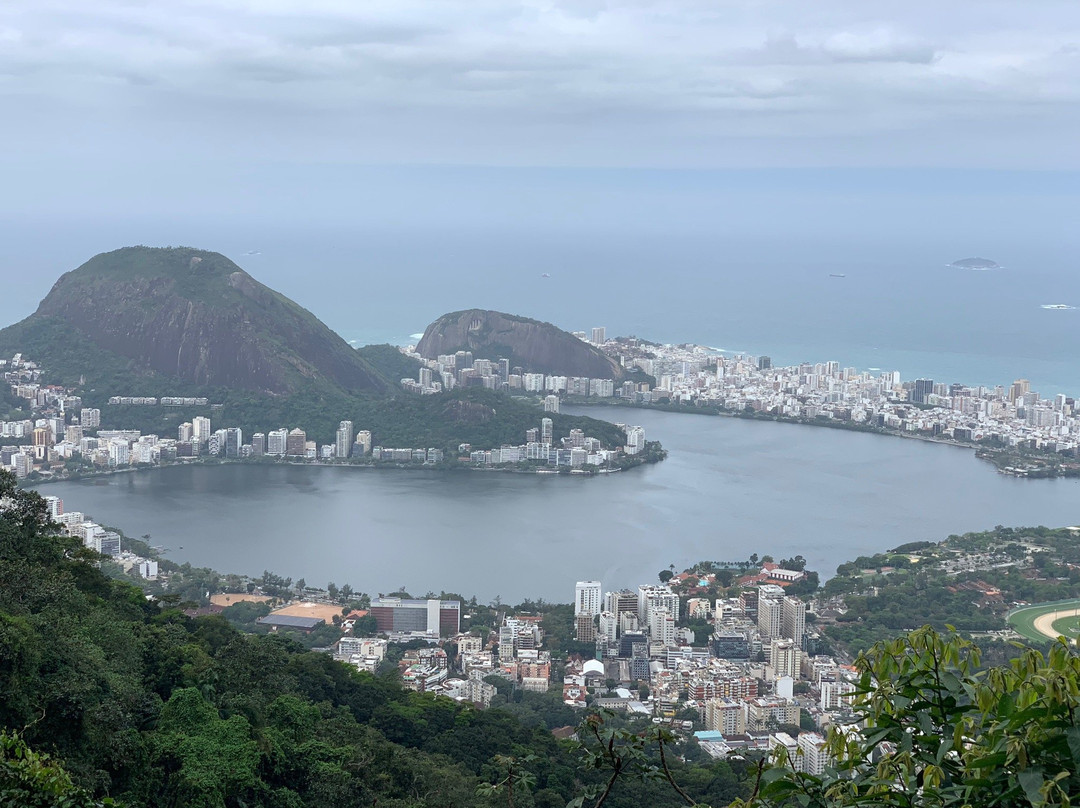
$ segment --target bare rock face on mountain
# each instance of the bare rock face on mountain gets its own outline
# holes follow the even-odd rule
[[[175,377],[189,383],[282,394],[291,393],[310,385],[327,386],[351,392],[384,390],[386,382],[353,348],[304,308],[262,284],[221,254],[189,248],[130,247],[99,255],[59,279],[33,316],[12,329],[52,323],[72,328],[99,350],[126,358],[134,369]]]
[[[528,372],[621,380],[627,375],[621,366],[594,346],[551,324],[495,311],[473,309],[444,315],[428,326],[417,347],[418,353],[426,358],[433,359],[442,354],[453,354],[459,351],[471,351],[474,358],[495,360],[507,358],[511,367],[519,366]]]

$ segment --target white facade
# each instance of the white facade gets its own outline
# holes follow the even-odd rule
[[[783,620],[783,601],[779,599],[772,599],[760,598],[758,604],[758,629],[765,639],[777,638],[782,636]]]
[[[211,423],[209,418],[201,416],[196,416],[192,421],[193,434],[192,439],[200,444],[208,441],[211,435]]]
[[[543,418],[541,421],[541,443],[549,445],[553,443],[553,421],[549,418]]]
[[[348,420],[344,420],[340,422],[336,435],[335,452],[335,456],[339,458],[346,458],[350,456],[354,440],[353,433],[353,422]]]
[[[675,621],[669,610],[665,607],[655,607],[650,610],[649,628],[651,641],[661,643],[666,646],[671,646],[675,644]]]
[[[602,586],[600,581],[577,581],[575,588],[575,616],[582,614],[597,615],[601,612],[602,594]]]
[[[679,598],[668,586],[660,585],[640,585],[638,589],[638,618],[641,625],[646,626],[650,624],[650,613],[654,608],[665,608],[671,616],[677,618],[679,611]]]
[[[287,445],[288,430],[284,429],[278,430],[272,430],[267,433],[267,439],[266,454],[273,456],[284,456]]]
[[[142,560],[137,566],[137,572],[140,577],[149,580],[155,580],[158,576],[158,562],[153,560]]]
[[[813,732],[803,732],[798,736],[796,756],[793,761],[796,770],[810,775],[819,776],[823,773],[825,768],[830,762],[830,756],[825,747],[825,739],[820,735]]]
[[[600,612],[599,621],[599,637],[613,644],[616,641],[619,621],[617,615],[608,611]]]
[[[789,639],[774,639],[771,644],[770,663],[774,678],[789,677],[794,679],[799,678],[801,662],[801,650]]]
[[[798,598],[787,596],[782,603],[782,636],[791,639],[798,648],[802,646],[805,629],[806,604]]]

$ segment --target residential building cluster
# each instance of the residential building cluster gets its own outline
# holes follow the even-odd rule
[[[830,658],[810,653],[815,644],[806,627],[807,603],[784,590],[804,577],[803,571],[783,569],[771,562],[740,578],[740,596],[711,600],[693,596],[710,588],[715,576],[698,577],[687,573],[674,577],[671,584],[643,584],[635,590],[603,591],[600,581],[578,581],[575,587],[574,600],[576,639],[596,646],[596,657],[564,676],[564,696],[567,704],[581,704],[589,688],[611,680],[626,685],[625,696],[603,698],[601,706],[654,716],[657,720],[670,721],[687,709],[695,711],[708,730],[701,737],[717,755],[741,748],[771,749],[787,740],[777,735],[786,726],[801,727],[811,719],[820,730],[848,715],[855,673]],[[697,637],[686,623],[699,627],[704,622],[709,626],[709,637]],[[817,738],[815,749],[821,752],[820,736],[810,735],[804,745]],[[799,758],[819,760],[804,749]]]
[[[641,426],[618,425],[626,434],[626,442],[624,446],[614,449],[605,449],[599,439],[588,436],[580,429],[572,428],[567,435],[556,440],[554,436],[554,423],[551,418],[543,417],[539,426],[527,429],[524,443],[519,445],[505,445],[497,449],[475,450],[468,444],[459,445],[459,454],[463,457],[467,455],[470,462],[476,465],[487,466],[527,463],[555,468],[568,468],[574,470],[583,470],[587,467],[605,467],[623,455],[636,455],[645,449],[645,432]]]
[[[608,342],[603,348],[629,368],[636,368],[656,378],[656,384],[647,390],[645,384],[621,394],[628,401],[645,404],[668,402],[723,408],[734,411],[750,410],[793,419],[823,419],[891,430],[912,435],[971,443],[991,439],[1006,447],[1076,454],[1080,441],[1080,409],[1076,400],[1060,393],[1047,399],[1031,389],[1029,381],[1020,378],[1010,385],[990,387],[947,384],[925,378],[904,381],[898,371],[860,371],[835,361],[775,367],[768,356],[723,356],[701,345],[655,345],[631,339]]]
[[[66,534],[80,539],[85,547],[110,559],[121,566],[125,572],[146,580],[157,580],[159,576],[158,561],[146,558],[124,549],[122,545],[122,538],[119,533],[109,530],[94,522],[85,513],[74,511],[65,511],[63,500],[57,497],[47,495],[43,497],[47,505],[50,518],[61,526],[62,531]]]
[[[199,406],[209,406],[209,399],[204,397],[160,397],[162,398],[151,397],[113,396],[108,399],[108,404],[114,406],[156,406],[160,403],[162,407]]]
[[[141,433],[134,429],[101,429],[101,409],[84,407],[80,398],[61,387],[41,385],[39,365],[17,354],[10,360],[3,360],[0,367],[13,394],[28,401],[34,418],[16,421],[0,421],[0,438],[10,438],[14,443],[0,446],[0,465],[22,478],[53,463],[77,459],[95,469],[106,470],[211,457],[238,459],[269,457],[321,462],[364,458],[384,463],[438,465],[444,462],[443,448],[397,448],[374,445],[371,430],[357,429],[351,420],[340,421],[333,443],[320,445],[310,439],[301,427],[255,432],[248,441],[241,427],[212,428],[210,416],[198,416],[178,425],[176,438]],[[644,429],[625,425],[626,444],[614,449],[605,449],[599,440],[574,429],[557,441],[553,436],[553,419],[545,417],[538,427],[527,431],[524,444],[479,450],[466,443],[459,446],[459,458],[474,465],[491,466],[528,462],[557,469],[603,468],[623,454],[633,455],[645,450]],[[116,396],[110,399],[110,405],[180,406],[208,403],[202,398]],[[559,412],[558,396],[550,396],[544,410],[555,413]]]
[[[485,707],[490,705],[498,689],[487,679],[497,676],[524,690],[543,693],[549,689],[552,674],[550,653],[542,648],[544,636],[539,617],[506,617],[498,631],[490,632],[486,642],[477,634],[461,633],[461,602],[454,600],[381,597],[372,600],[369,613],[375,620],[378,637],[345,636],[333,648],[335,658],[350,663],[359,669],[374,672],[385,659],[389,644],[423,642],[427,645],[405,652],[398,663],[403,685],[421,692],[437,693]],[[446,652],[456,647],[456,655]]]
[[[550,393],[555,399],[547,406],[554,406],[553,412],[558,412],[558,397],[565,395],[587,397],[612,398],[617,392],[614,381],[610,379],[554,375],[534,372],[520,366],[511,367],[509,358],[475,358],[473,352],[462,350],[454,354],[440,355],[433,360],[425,359],[416,354],[412,345],[402,351],[420,362],[417,378],[403,378],[400,383],[406,390],[422,395],[431,395],[461,387],[478,387],[495,390],[521,391],[529,393]],[[594,329],[594,336],[603,337],[604,328]]]

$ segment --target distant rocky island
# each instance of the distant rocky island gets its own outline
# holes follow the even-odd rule
[[[956,260],[947,266],[962,269],[982,271],[999,269],[1002,267],[996,262],[989,259],[977,257],[970,257]]]

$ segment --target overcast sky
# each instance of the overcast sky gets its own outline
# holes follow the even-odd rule
[[[890,288],[898,266],[936,267],[966,255],[983,255],[1023,270],[1032,295],[1064,300],[1080,244],[1080,3],[1075,0],[583,0],[576,2],[356,0],[0,0],[0,325],[27,315],[59,276],[96,253],[129,244],[185,244],[221,250],[352,337],[359,322],[377,329],[419,329],[445,308],[493,304],[568,324],[603,314],[612,329],[656,328],[631,316],[652,309],[652,294],[609,294],[611,279],[655,284],[658,270],[683,273],[662,313],[668,317],[699,279],[785,294],[799,272],[815,279],[840,262]],[[769,329],[788,322],[804,337],[815,321],[850,322],[804,305],[805,316],[764,304],[698,337],[770,340]],[[876,292],[850,306],[902,322],[940,292],[932,273],[907,302]],[[543,270],[579,285],[533,288]],[[1030,329],[1034,346],[1067,339]],[[875,322],[861,323],[867,344],[879,345]],[[595,275],[592,293],[581,293],[580,278]],[[851,344],[855,336],[829,331],[824,337]],[[1050,273],[1040,287],[1030,272]]]
[[[1080,97],[1080,4],[1072,0],[946,0],[769,2],[761,0],[527,2],[372,0],[5,0],[0,6],[0,93],[5,122],[0,133],[5,163],[92,159],[113,165],[147,161],[320,161],[371,164],[666,167],[857,166],[944,166],[977,168],[1077,168]]]

